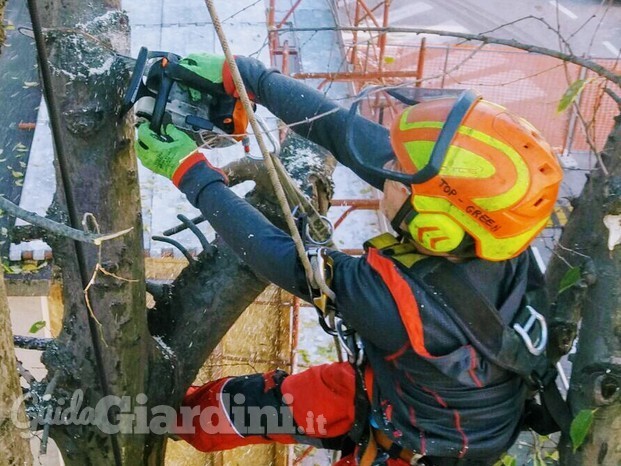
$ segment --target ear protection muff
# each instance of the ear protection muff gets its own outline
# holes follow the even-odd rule
[[[451,218],[444,214],[440,213],[419,213],[414,210],[411,203],[411,198],[408,198],[396,214],[391,223],[393,229],[397,232],[401,232],[401,225],[405,223],[411,237],[414,241],[430,251],[441,253],[451,252],[457,249],[464,241],[467,235],[463,228]]]
[[[409,232],[413,240],[425,248],[431,251],[441,253],[445,253],[453,251],[462,243],[466,234],[462,227],[449,217],[440,213],[417,213],[407,225]]]

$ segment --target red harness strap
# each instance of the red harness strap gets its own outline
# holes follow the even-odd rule
[[[402,275],[393,261],[381,255],[377,249],[373,248],[369,248],[367,258],[369,264],[380,276],[388,288],[396,304],[410,340],[413,349],[420,356],[427,358],[435,357],[426,350],[424,339],[424,329],[417,302],[413,292],[408,283]]]

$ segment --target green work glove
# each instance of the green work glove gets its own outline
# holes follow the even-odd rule
[[[223,68],[225,61],[225,56],[206,53],[193,53],[181,60],[178,64],[195,73],[203,78],[216,84],[223,84]],[[197,101],[201,99],[201,95],[200,91],[188,87],[188,91],[192,100]]]
[[[145,122],[138,127],[138,138],[135,144],[135,149],[138,157],[145,167],[156,173],[171,179],[182,161],[197,149],[197,145],[190,136],[176,128],[173,124],[168,124],[164,129],[165,135],[161,136],[156,133],[149,128],[149,123]]]

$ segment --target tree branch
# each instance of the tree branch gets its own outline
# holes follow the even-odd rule
[[[621,110],[621,97],[608,88],[606,88],[605,91],[617,104]]]
[[[43,351],[46,350],[53,340],[48,338],[40,338],[30,337],[24,336],[14,335],[13,340],[15,347],[23,349]]]
[[[503,45],[522,50],[532,53],[549,56],[584,67],[620,86],[621,86],[621,75],[615,73],[591,60],[543,47],[525,44],[512,39],[504,39],[492,37],[482,34],[473,34],[450,31],[442,31],[420,28],[398,27],[387,27],[383,28],[371,27],[311,27],[307,28],[284,28],[280,29],[272,28],[269,32],[280,33],[326,31],[333,31],[391,33],[402,33],[425,34],[460,38],[466,41],[478,41],[487,44],[494,44]]]
[[[167,389],[170,375],[163,367],[163,372],[152,374],[159,379],[150,393],[150,398],[179,401],[195,377],[197,372],[222,337],[243,311],[264,289],[267,283],[252,272],[230,249],[219,237],[212,243],[218,247],[215,254],[200,254],[196,263],[187,266],[168,289],[169,293],[162,293],[156,287],[156,307],[149,312],[151,333],[158,334],[175,355],[177,361],[175,378],[172,382],[174,390]],[[291,135],[297,142],[293,147],[289,141],[282,144],[291,159],[297,152],[296,169],[292,175],[302,188],[311,192],[321,192],[321,196],[331,197],[332,191],[322,185],[331,185],[330,176],[335,164],[326,159],[330,154],[309,141]],[[256,186],[245,198],[277,226],[284,228],[284,223],[280,217],[280,208],[275,204],[273,190],[267,180],[267,175],[263,165],[245,158],[224,167],[234,184],[247,180],[255,180]],[[294,162],[285,155],[283,163]],[[320,181],[322,186],[315,186]]]
[[[131,231],[132,228],[114,233],[106,234],[96,234],[84,232],[70,227],[64,224],[56,222],[21,208],[0,195],[0,208],[12,215],[28,222],[36,226],[44,229],[58,235],[82,242],[89,243],[100,246],[102,242],[122,236]]]

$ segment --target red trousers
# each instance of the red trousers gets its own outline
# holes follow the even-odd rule
[[[199,450],[207,452],[225,450],[241,446],[276,442],[286,444],[301,443],[322,447],[335,448],[351,429],[354,419],[355,374],[349,363],[336,363],[317,366],[295,375],[288,375],[280,371],[255,375],[220,379],[198,387],[194,386],[188,390],[179,412],[176,434]],[[352,466],[356,464],[353,454],[337,462],[339,466]],[[405,465],[402,461],[389,460],[388,465],[396,466]]]

